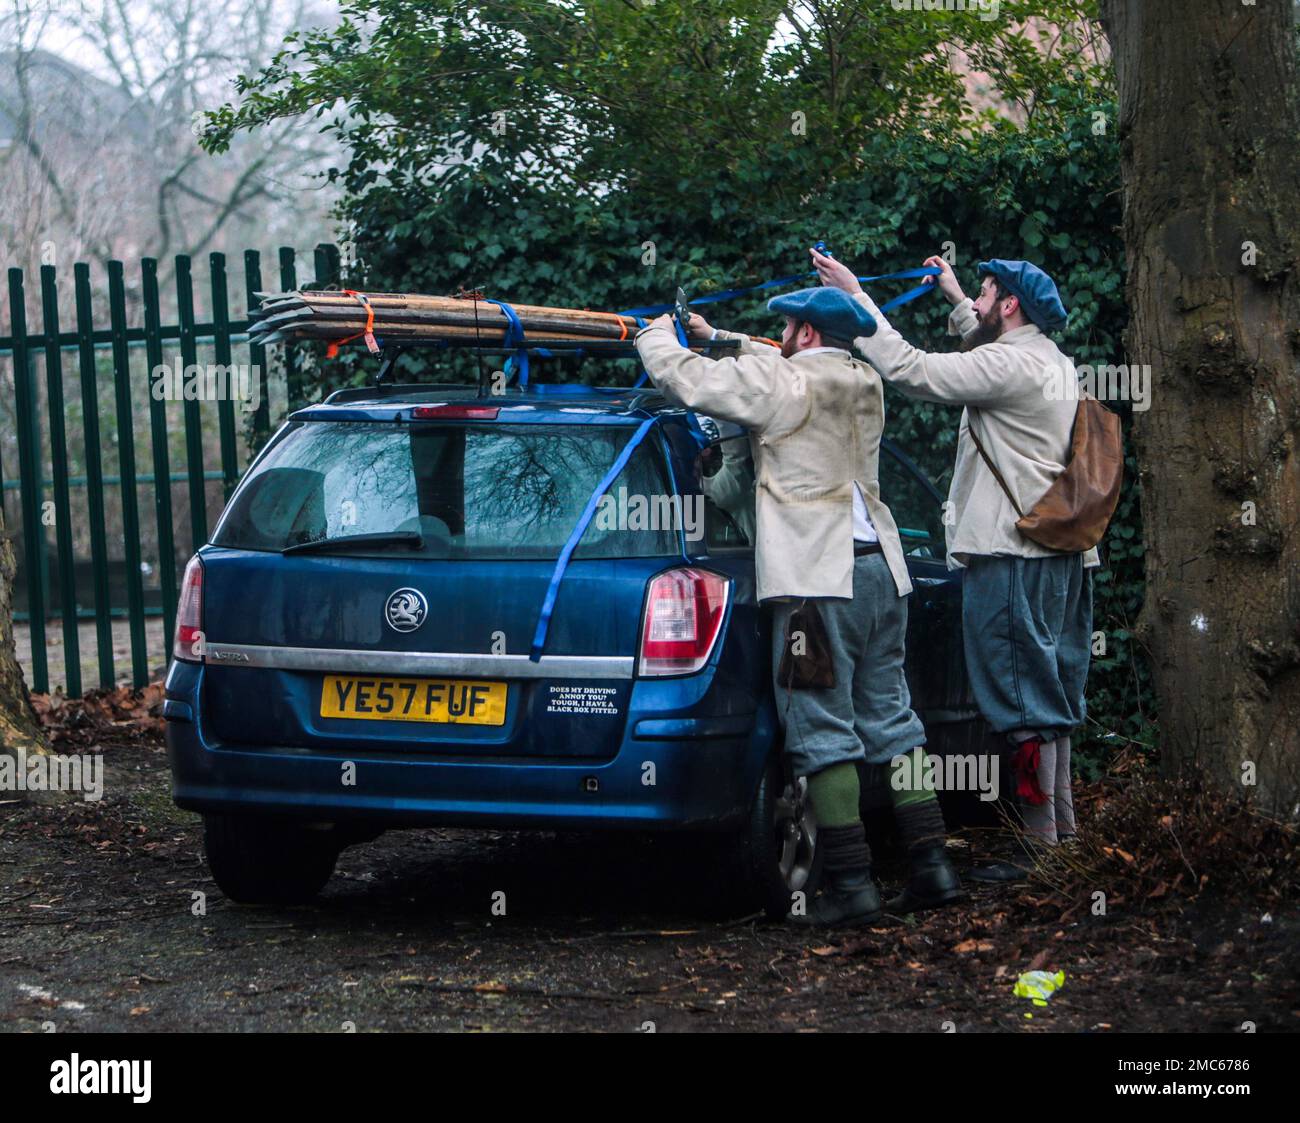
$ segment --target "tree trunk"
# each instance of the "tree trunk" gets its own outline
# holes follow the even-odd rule
[[[13,630],[13,583],[16,570],[16,563],[11,539],[6,535],[3,510],[0,505],[0,752],[16,758],[18,748],[30,753],[46,751],[45,738],[32,710],[21,668],[17,662]],[[0,799],[13,798],[13,792],[0,792]]]
[[[1146,541],[1147,597],[1139,632],[1150,650],[1160,715],[1163,764],[1173,774],[1203,773],[1220,785],[1252,795],[1262,809],[1295,816],[1300,792],[1300,285],[1300,119],[1292,0],[1102,0],[1102,13],[1117,71],[1129,302],[1128,363],[1151,365],[1150,410],[1134,413]]]

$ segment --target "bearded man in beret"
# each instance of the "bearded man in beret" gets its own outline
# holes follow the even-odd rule
[[[814,264],[822,280],[853,296],[878,324],[877,330],[856,339],[854,344],[885,380],[911,398],[963,407],[946,522],[949,568],[963,569],[963,633],[967,670],[977,705],[994,733],[1005,737],[1017,781],[1017,800],[1025,828],[1023,843],[1002,860],[973,871],[972,878],[985,881],[1020,881],[1043,850],[1076,837],[1071,781],[1071,732],[1083,723],[1092,631],[1092,569],[1100,564],[1097,550],[1062,554],[1024,536],[1015,524],[1047,491],[1069,462],[1077,399],[1060,391],[1075,369],[1049,336],[1064,326],[1068,315],[1054,282],[1042,269],[1026,261],[995,259],[978,264],[981,291],[974,301],[963,292],[948,262],[934,255],[924,263],[939,268],[938,287],[952,305],[948,331],[964,340],[961,353],[927,353],[911,345],[884,318],[846,265],[813,251]]]
[[[670,401],[747,428],[756,474],[756,564],[759,601],[773,606],[773,668],[777,706],[795,775],[806,776],[824,861],[825,889],[802,910],[792,908],[791,921],[812,925],[859,924],[875,919],[883,911],[859,807],[858,762],[885,764],[915,752],[921,759],[906,763],[924,769],[924,728],[912,709],[904,671],[907,600],[912,587],[895,521],[880,495],[877,473],[884,416],[880,377],[851,353],[851,340],[875,332],[873,315],[836,288],[813,288],[777,297],[767,307],[786,319],[780,349],[737,333],[715,331],[700,315],[692,316],[688,333],[696,339],[733,338],[741,342],[737,357],[712,359],[681,347],[671,318],[664,315],[637,334],[636,345],[648,376]],[[893,908],[908,909],[946,904],[961,897],[960,883],[945,853],[946,828],[933,790],[900,793],[894,810],[910,857],[909,885]],[[823,639],[829,668],[799,683],[782,671],[811,637],[799,634],[806,628]]]

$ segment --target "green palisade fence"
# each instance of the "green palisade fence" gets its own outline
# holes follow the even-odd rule
[[[61,291],[55,265],[41,265],[37,286],[29,286],[22,269],[8,269],[8,334],[0,336],[0,492],[7,533],[17,541],[16,626],[30,633],[29,686],[40,694],[60,686],[69,697],[126,680],[138,688],[167,663],[176,610],[179,566],[206,538],[251,456],[269,435],[272,417],[266,348],[247,343],[247,311],[264,285],[260,252],[247,249],[234,285],[245,319],[232,319],[227,255],[210,253],[207,274],[196,274],[189,255],[173,259],[175,323],[164,323],[159,262],[145,257],[131,277],[121,261],[108,262],[97,303],[89,263],[73,264],[71,292]],[[163,364],[176,368],[233,364],[254,366],[261,374],[257,407],[246,412],[231,399],[170,401],[153,395],[151,372]],[[321,244],[314,252],[315,279],[308,288],[338,285],[340,258],[335,246]],[[283,348],[283,401],[301,401],[301,366],[292,348]],[[296,252],[287,246],[277,251],[278,288],[297,288]]]

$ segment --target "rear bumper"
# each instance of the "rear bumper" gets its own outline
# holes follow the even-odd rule
[[[322,750],[268,745],[225,745],[206,738],[201,716],[197,673],[169,676],[167,742],[176,804],[193,811],[287,815],[322,822],[360,822],[389,827],[439,825],[680,830],[723,830],[738,825],[747,811],[774,738],[774,718],[761,712],[755,719],[631,716],[616,756],[598,761],[575,758],[439,756],[392,752]]]

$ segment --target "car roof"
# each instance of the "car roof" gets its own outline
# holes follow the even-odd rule
[[[299,409],[292,414],[292,420],[395,420],[417,406],[446,405],[481,405],[498,407],[500,421],[526,421],[627,423],[653,416],[685,415],[684,409],[668,402],[660,392],[652,387],[601,388],[577,384],[532,384],[526,387],[512,386],[500,393],[480,392],[476,386],[421,383],[351,388],[334,392],[322,402]]]
[[[602,388],[570,383],[535,383],[525,387],[512,386],[498,394],[481,394],[475,385],[417,383],[349,388],[333,392],[322,402],[304,407],[292,413],[290,420],[393,420],[415,406],[446,404],[481,404],[497,406],[512,415],[499,420],[574,423],[588,422],[631,423],[652,416],[684,420],[688,411],[669,402],[655,387]],[[884,436],[881,444],[900,457],[909,467],[924,478],[924,474],[891,438]]]
[[[538,383],[523,387],[513,386],[498,394],[481,394],[477,386],[419,383],[350,388],[336,391],[322,402],[299,409],[289,416],[290,421],[394,421],[415,407],[442,404],[481,404],[499,407],[497,421],[559,424],[632,424],[653,416],[672,422],[687,423],[687,409],[672,404],[654,387],[601,388],[569,383],[557,384]],[[918,477],[937,500],[942,497],[930,479],[893,440],[884,435],[880,443]]]

